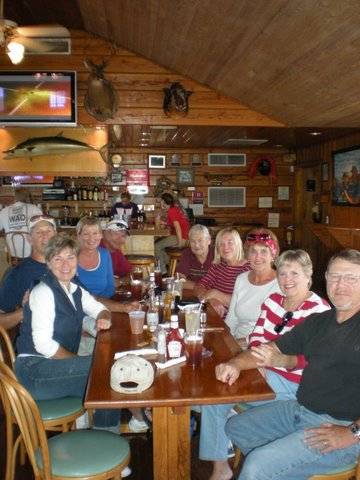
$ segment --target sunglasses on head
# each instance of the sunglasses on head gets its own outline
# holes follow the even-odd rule
[[[282,319],[282,323],[280,324],[275,325],[274,330],[277,334],[281,333],[281,332],[287,324],[293,317],[293,312],[289,311],[285,313]]]
[[[269,234],[265,233],[251,233],[253,234],[248,234],[246,238],[246,241],[251,242],[260,241],[264,241],[271,240],[271,236]]]
[[[128,230],[128,226],[127,228],[124,224],[120,223],[113,223],[110,225],[115,225],[117,227],[122,230]]]
[[[55,219],[51,216],[46,214],[39,214],[32,216],[29,221],[29,222],[33,222],[39,220],[53,220]]]

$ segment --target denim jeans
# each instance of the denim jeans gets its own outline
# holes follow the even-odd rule
[[[20,383],[28,390],[35,400],[44,400],[58,398],[68,396],[77,396],[82,398],[84,395],[92,360],[92,356],[86,356],[61,359],[49,359],[44,357],[32,356],[26,356],[22,357],[18,357],[15,362],[15,372]],[[100,428],[115,426],[119,424],[121,410],[117,409],[113,409],[104,410],[100,409],[95,411],[94,416],[94,426]]]
[[[244,412],[240,415],[232,417],[226,424],[226,432],[235,445],[239,447],[246,457],[238,480],[268,480],[273,479],[282,480],[306,480],[312,475],[328,472],[341,466],[356,462],[360,451],[360,441],[345,449],[337,450],[324,454],[315,449],[311,449],[302,441],[306,436],[303,429],[318,426],[326,421],[339,425],[349,425],[351,421],[343,421],[334,419],[328,415],[314,413],[302,406],[295,400],[272,402]]]
[[[228,438],[225,432],[225,425],[227,421],[230,410],[237,405],[237,403],[227,404],[207,405],[201,407],[201,424],[200,435],[199,456],[202,460],[213,461],[225,461],[228,457]],[[276,400],[281,400],[294,399],[298,388],[298,384],[288,381],[282,376],[271,370],[266,370],[267,378],[267,382],[276,394]],[[257,406],[271,401],[261,401],[257,402],[248,402],[247,404],[253,406]]]

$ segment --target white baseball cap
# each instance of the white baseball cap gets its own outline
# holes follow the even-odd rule
[[[142,392],[151,387],[154,380],[154,369],[151,363],[143,357],[133,354],[128,354],[115,361],[111,369],[110,380],[111,388],[116,391],[122,393],[136,394]]]
[[[127,235],[130,235],[130,232],[127,223],[123,220],[116,220],[114,219],[109,222],[106,227],[105,230],[109,230],[117,232],[122,231],[126,231]]]
[[[30,218],[28,227],[30,232],[37,224],[43,221],[49,222],[54,228],[56,231],[56,223],[54,218],[48,215],[44,214],[38,214],[40,215],[35,215]]]

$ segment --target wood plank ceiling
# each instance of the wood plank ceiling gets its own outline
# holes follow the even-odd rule
[[[45,0],[5,0],[5,17],[23,25],[58,22],[70,28],[80,28],[109,40],[176,72],[189,77],[285,124],[286,129],[258,129],[246,132],[247,138],[271,138],[271,144],[280,143],[292,148],[319,142],[307,134],[313,130],[322,130],[322,141],[342,136],[360,129],[360,28],[360,0],[117,0],[64,0],[56,2]],[[217,142],[224,142],[224,135],[231,139],[229,129],[196,128],[193,136],[207,140],[209,146],[216,146]]]

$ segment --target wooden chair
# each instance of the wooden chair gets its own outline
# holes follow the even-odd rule
[[[135,267],[145,268],[148,272],[152,269],[153,269],[155,264],[155,260],[154,256],[150,255],[144,255],[128,254],[130,255],[126,255],[127,260]]]
[[[12,370],[6,365],[0,362],[0,386],[2,393],[4,408],[8,426],[12,422],[11,417],[15,417],[21,433],[35,478],[39,480],[51,480],[90,479],[105,480],[113,478],[117,480],[121,479],[121,471],[128,465],[130,458],[130,451],[128,443],[120,436],[107,431],[99,430],[74,430],[59,434],[48,439],[46,433],[40,411],[35,401],[26,389],[15,379]]]
[[[325,474],[320,474],[314,475],[308,478],[308,480],[345,480],[360,479],[360,464],[356,463],[346,465],[332,471],[332,472]],[[234,409],[239,413],[254,407],[246,403],[239,403]],[[233,466],[234,471],[239,465],[241,454],[240,449],[236,447],[235,450],[235,456]],[[356,477],[357,467],[359,471]]]
[[[15,265],[21,261],[22,261],[25,255],[25,248],[27,243],[28,233],[26,232],[14,231],[12,232],[7,232],[5,235],[5,245],[7,257],[7,262],[11,265]]]
[[[44,427],[47,431],[57,431],[66,432],[73,428],[76,420],[78,418],[85,413],[81,397],[68,397],[56,399],[36,401],[43,421]],[[14,436],[13,427],[17,422],[14,416],[11,421],[6,430],[6,443],[7,447],[6,460],[6,480],[12,480],[14,476],[17,451],[21,442],[21,435],[19,435],[14,443]],[[8,365],[15,380],[16,378],[14,371],[15,353],[10,339],[5,329],[0,325],[0,361]],[[21,464],[25,463],[25,457],[23,449],[20,449],[20,456]],[[90,414],[90,424],[92,420],[92,416]]]

